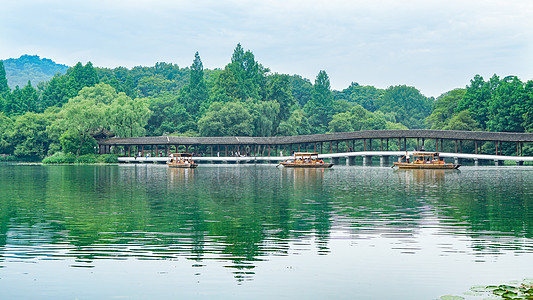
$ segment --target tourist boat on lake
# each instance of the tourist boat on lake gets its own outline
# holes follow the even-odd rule
[[[335,164],[331,163],[326,163],[322,160],[318,158],[318,153],[296,152],[292,158],[288,160],[282,162],[279,164],[285,167],[300,168],[330,168]]]
[[[437,152],[416,152],[408,153],[408,152],[397,162],[393,162],[393,167],[396,166],[401,169],[457,169],[461,166],[460,164],[446,163],[445,161],[440,159],[440,154]]]
[[[195,168],[199,165],[193,161],[192,158],[193,155],[189,153],[172,153],[170,157],[170,160],[167,161],[167,165],[170,167],[175,168]]]

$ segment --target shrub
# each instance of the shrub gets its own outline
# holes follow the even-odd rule
[[[97,161],[100,163],[118,163],[118,157],[114,154],[105,154],[97,156]]]
[[[45,157],[42,161],[42,163],[47,164],[72,164],[74,163],[76,159],[74,155],[70,153],[65,154],[62,152],[57,152],[52,155],[53,156]]]
[[[92,154],[88,154],[80,156],[76,159],[75,163],[82,164],[88,164],[95,163],[97,162],[96,155]]]

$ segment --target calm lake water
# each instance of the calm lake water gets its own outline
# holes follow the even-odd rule
[[[326,170],[301,170],[277,168],[273,165],[201,165],[195,170],[170,169],[162,165],[72,166],[0,165],[0,299],[366,299],[436,299],[445,294],[461,295],[474,285],[496,284],[533,277],[533,167],[465,167],[458,171],[402,171],[389,168],[336,166]]]

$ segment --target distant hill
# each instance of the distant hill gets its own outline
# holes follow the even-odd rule
[[[19,58],[15,59],[11,58],[3,61],[4,66],[9,87],[13,90],[17,85],[21,88],[27,85],[28,81],[31,81],[32,86],[36,87],[38,83],[50,80],[56,73],[64,74],[69,67],[65,65],[55,63],[54,61],[34,55],[23,55]]]

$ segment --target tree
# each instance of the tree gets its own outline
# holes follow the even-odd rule
[[[487,123],[487,127],[490,131],[513,132],[524,132],[524,115],[527,110],[528,96],[521,81],[515,76],[508,76],[501,80],[492,94],[488,109],[491,117]]]
[[[12,150],[11,144],[9,140],[9,133],[12,132],[13,123],[12,119],[8,117],[2,112],[0,112],[0,154],[3,154],[12,153],[13,148]]]
[[[317,75],[313,89],[312,99],[305,105],[304,110],[309,117],[309,121],[312,127],[312,131],[315,133],[320,133],[325,132],[333,114],[333,98],[331,90],[329,78],[326,72],[322,70]]]
[[[11,90],[8,85],[8,83],[4,66],[3,62],[0,59],[0,97],[10,92]]]
[[[302,108],[312,99],[313,89],[313,85],[310,80],[303,78],[298,75],[294,75],[289,77],[290,85],[291,89],[291,93],[298,104]]]
[[[56,74],[45,86],[42,96],[41,111],[43,111],[47,108],[53,106],[60,106],[68,102],[68,100],[74,97],[85,87],[89,87],[93,86],[99,82],[98,74],[90,61],[84,67],[79,61],[75,66],[68,69],[65,75]]]
[[[208,99],[208,92],[204,77],[203,65],[198,52],[196,52],[194,60],[192,65],[190,69],[190,79],[189,84],[182,89],[181,93],[185,106],[187,113],[194,118],[197,119],[200,117],[200,111],[203,105]]]
[[[206,113],[198,122],[198,128],[201,136],[251,136],[254,130],[253,123],[253,119],[249,112],[241,103],[233,102],[224,103],[216,102],[211,105]]]
[[[282,121],[279,126],[277,131],[278,131],[277,135],[282,136],[306,135],[311,133],[311,130],[309,122],[304,112],[300,109],[292,111],[291,115],[287,121]]]
[[[469,111],[465,110],[454,115],[447,123],[442,129],[447,130],[470,131],[476,131],[480,130],[479,125],[470,115]]]
[[[3,110],[8,116],[21,115],[27,112],[38,112],[38,94],[36,89],[31,86],[31,82],[27,82],[29,83],[22,89],[17,86],[11,94],[7,94],[6,100],[4,101]]]
[[[47,154],[50,141],[46,133],[46,129],[50,124],[50,119],[44,114],[39,114],[32,112],[28,112],[23,115],[16,117],[15,121],[12,127],[12,131],[8,135],[9,144],[13,145],[14,149],[14,155],[20,157],[42,158]]]
[[[432,107],[432,99],[429,99],[421,94],[419,90],[413,87],[409,87],[404,85],[392,86],[386,89],[380,101],[379,108],[378,110],[384,113],[396,113],[396,122],[403,124],[409,128],[413,129],[420,128],[425,128],[425,118],[430,115]]]
[[[482,76],[477,75],[470,81],[470,85],[466,87],[466,92],[462,99],[460,100],[456,109],[456,113],[467,109],[469,111],[472,117],[482,128],[486,128],[486,125],[489,119],[489,104],[491,100],[492,86],[496,85],[496,84],[499,79],[495,74],[489,82],[485,82]]]
[[[59,140],[61,145],[61,147],[64,153],[71,153],[76,155],[94,154],[97,143],[95,139],[89,136],[89,137],[85,136],[85,137],[75,130],[66,130],[61,136]]]
[[[433,111],[430,116],[426,119],[426,123],[430,126],[431,129],[443,129],[447,125],[449,120],[456,114],[458,104],[462,99],[466,93],[466,89],[455,89],[445,93],[438,97],[435,102]]]
[[[152,112],[149,110],[147,100],[140,98],[132,99],[123,93],[118,93],[108,108],[109,129],[114,132],[117,136],[128,137],[143,136],[145,133],[145,127]]]
[[[265,99],[265,93],[264,95],[266,80],[265,76],[269,71],[269,69],[265,68],[255,60],[255,56],[250,50],[244,51],[240,43],[236,47],[232,56],[230,64],[227,65],[227,69],[233,73],[237,83],[237,88],[236,98],[243,100],[248,98],[259,99]]]
[[[172,133],[182,133],[187,131],[196,129],[196,124],[186,110],[184,105],[180,102],[180,98],[178,95],[167,93],[168,94],[163,94],[156,97],[147,98],[149,108],[152,113],[147,122],[146,129],[148,135],[155,136]]]
[[[275,74],[268,77],[267,94],[266,99],[270,101],[276,101],[279,105],[279,113],[276,119],[283,120],[287,120],[290,116],[291,110],[296,104],[295,100],[291,93],[289,78],[288,74],[286,75]]]
[[[278,127],[277,121],[280,110],[280,104],[275,101],[258,101],[249,100],[245,104],[248,109],[249,110],[253,120],[253,136],[272,136],[276,131],[277,125]]]
[[[328,128],[329,128],[329,132],[347,132],[354,131],[353,120],[352,121],[353,116],[350,112],[346,112],[344,113],[339,113],[334,115],[329,123]]]
[[[349,87],[339,92],[334,92],[334,100],[340,100],[344,99],[350,102],[355,103],[360,105],[367,110],[371,112],[375,111],[379,108],[380,100],[383,95],[384,91],[376,88],[372,86],[361,86],[360,84],[352,82]]]

